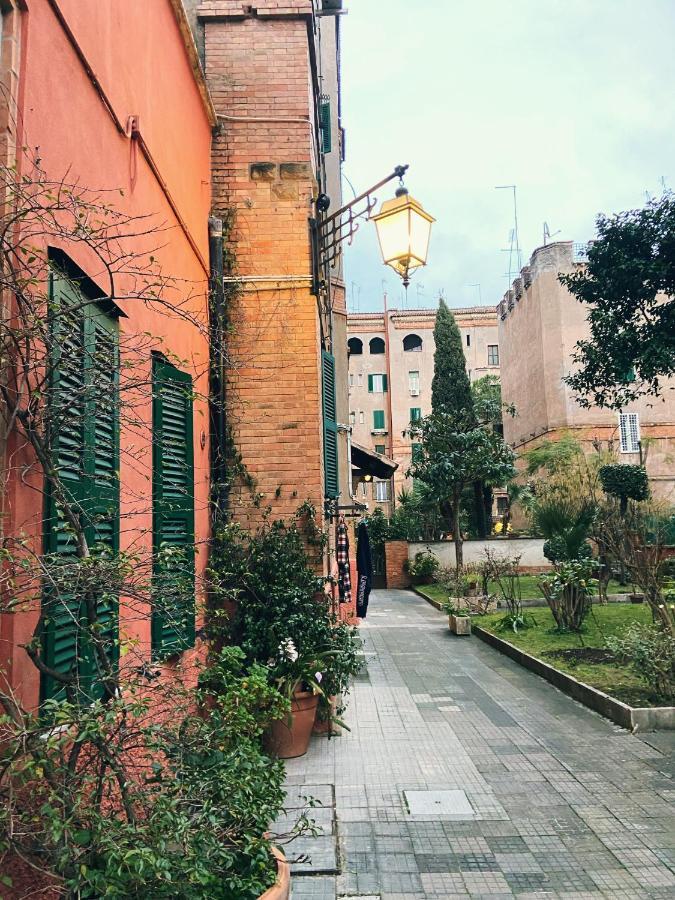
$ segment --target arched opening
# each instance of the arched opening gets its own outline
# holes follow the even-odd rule
[[[385,341],[381,338],[377,337],[370,340],[369,345],[370,355],[378,354],[385,354]]]
[[[348,340],[348,351],[350,355],[359,355],[363,353],[363,343],[358,337],[353,337]]]
[[[421,352],[423,343],[421,337],[415,334],[408,334],[403,340],[403,349],[407,352]]]

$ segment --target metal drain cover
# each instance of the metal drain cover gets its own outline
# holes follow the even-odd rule
[[[462,790],[449,790],[445,791],[404,791],[404,795],[410,814],[414,816],[451,818],[459,820],[474,819],[475,813],[467,797],[466,793]]]

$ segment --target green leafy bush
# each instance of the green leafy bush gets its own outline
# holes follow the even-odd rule
[[[607,647],[616,654],[626,658],[637,675],[646,681],[655,693],[657,699],[666,703],[672,703],[675,699],[675,637],[656,626],[636,623],[629,627],[622,636],[607,638]]]
[[[237,648],[226,648],[203,677],[199,695],[205,707],[202,715],[194,709],[193,696],[173,686],[170,703],[161,711],[157,698],[132,689],[129,695],[85,705],[49,700],[43,710],[53,724],[49,727],[38,717],[17,722],[6,716],[2,723],[6,767],[2,781],[0,851],[15,851],[37,868],[61,879],[70,896],[86,898],[187,898],[191,900],[253,900],[274,882],[276,870],[264,832],[282,810],[284,766],[262,753],[260,735],[271,719],[284,715],[289,706],[269,684],[264,667],[254,666],[240,674],[243,655]]]
[[[539,583],[559,631],[579,631],[592,605],[592,597],[598,583],[594,577],[595,561],[589,558],[581,558],[558,563],[555,572],[541,576]]]
[[[407,562],[407,570],[413,580],[419,582],[431,581],[438,570],[440,566],[439,560],[433,554],[420,551],[416,553],[414,559]]]

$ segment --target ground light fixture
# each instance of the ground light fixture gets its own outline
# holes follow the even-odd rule
[[[313,293],[318,294],[327,284],[329,267],[334,264],[341,251],[341,245],[344,241],[351,242],[363,219],[374,221],[384,264],[390,266],[401,278],[406,289],[413,271],[426,264],[432,224],[435,220],[408,192],[403,183],[403,177],[409,165],[399,165],[393,172],[329,216],[330,198],[321,193],[315,202],[318,215],[310,220],[313,254]],[[397,177],[400,181],[394,198],[383,202],[379,212],[374,212],[377,202],[374,192]]]

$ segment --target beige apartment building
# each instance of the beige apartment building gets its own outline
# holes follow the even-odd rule
[[[575,342],[588,336],[586,309],[558,280],[558,274],[571,272],[584,263],[587,245],[568,242],[555,242],[537,249],[498,306],[498,343],[500,348],[502,395],[504,402],[516,406],[517,416],[504,418],[504,438],[520,455],[544,440],[554,440],[569,431],[591,451],[595,441],[616,451],[621,461],[636,464],[642,459],[647,468],[654,496],[675,502],[675,380],[664,382],[662,396],[642,398],[619,412],[595,407],[586,410],[576,402],[573,392],[562,379],[572,370]]]
[[[347,323],[349,360],[349,407],[353,442],[394,460],[399,465],[392,479],[365,481],[356,473],[354,491],[359,501],[368,503],[369,509],[379,505],[388,516],[402,487],[411,489],[412,481],[406,474],[411,462],[414,444],[405,432],[411,421],[431,413],[431,385],[433,376],[435,345],[433,335],[436,309],[390,310],[386,312],[349,314]],[[489,306],[451,309],[459,326],[470,379],[474,381],[487,374],[500,375],[500,354],[497,312]]]

